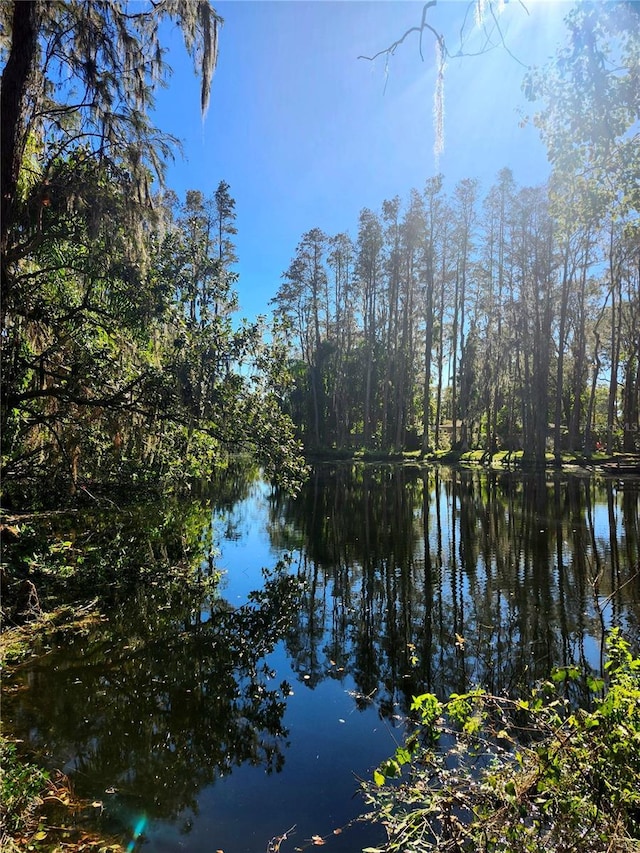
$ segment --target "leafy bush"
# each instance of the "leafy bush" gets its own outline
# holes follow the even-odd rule
[[[556,671],[550,680],[537,686],[525,700],[493,696],[478,688],[466,694],[453,694],[443,704],[431,693],[415,698],[412,707],[419,717],[419,726],[363,786],[366,799],[374,808],[367,818],[385,824],[388,839],[384,852],[422,853],[439,850],[452,853],[589,853],[640,851],[640,659],[634,659],[627,643],[616,628],[608,636],[605,681],[587,678],[590,700],[587,708],[578,708],[568,699],[570,683],[581,676],[576,667]]]
[[[22,762],[17,756],[15,744],[0,736],[0,837],[4,839],[8,836],[31,830],[35,812],[42,803],[41,797],[46,788],[49,776],[35,765]]]

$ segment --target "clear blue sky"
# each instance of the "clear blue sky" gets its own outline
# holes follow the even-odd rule
[[[199,83],[176,30],[169,35],[167,61],[174,69],[169,88],[158,93],[156,121],[161,128],[183,140],[184,154],[169,169],[167,183],[182,197],[188,188],[200,189],[208,196],[224,178],[236,200],[240,314],[249,318],[265,313],[303,233],[316,226],[331,234],[346,231],[356,236],[359,211],[366,206],[378,211],[384,199],[398,195],[404,200],[412,187],[423,188],[426,179],[441,171],[450,189],[460,178],[477,177],[486,191],[502,167],[511,167],[519,184],[530,185],[543,181],[549,173],[545,152],[533,127],[520,128],[521,117],[532,108],[523,99],[520,86],[525,69],[501,47],[479,56],[449,61],[445,77],[445,149],[438,162],[434,155],[433,98],[436,75],[434,39],[425,32],[422,62],[416,33],[409,36],[386,65],[384,56],[371,63],[357,56],[377,53],[421,21],[423,2],[368,0],[235,0],[215,4],[224,21],[209,111],[203,123],[199,109]],[[510,52],[525,64],[544,64],[566,36],[562,20],[572,4],[563,0],[511,0],[505,4],[498,20]],[[427,17],[454,48],[470,3],[465,0],[439,0]],[[468,16],[469,51],[479,48],[471,11]]]

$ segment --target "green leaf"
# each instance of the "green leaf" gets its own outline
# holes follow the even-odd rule
[[[409,763],[411,760],[411,752],[407,749],[403,747],[397,747],[395,755],[396,761],[401,765]]]
[[[373,778],[376,785],[380,787],[384,785],[386,781],[385,775],[379,771],[381,770],[376,769],[373,774]]]
[[[379,770],[383,773],[386,778],[395,778],[401,775],[401,768],[399,764],[395,759],[391,758],[386,760],[380,767]]]

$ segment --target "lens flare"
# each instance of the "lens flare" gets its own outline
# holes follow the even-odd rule
[[[146,816],[141,816],[138,820],[135,826],[132,839],[127,847],[127,853],[133,853],[137,840],[144,830],[147,823],[147,819]]]

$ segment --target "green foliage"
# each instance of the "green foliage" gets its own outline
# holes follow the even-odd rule
[[[556,172],[579,183],[602,205],[614,206],[619,212],[631,210],[637,214],[640,207],[637,177],[639,164],[637,139],[632,131],[637,122],[640,106],[637,71],[640,54],[640,11],[636,2],[599,3],[583,2],[572,6],[565,20],[568,38],[551,62],[542,69],[534,69],[525,77],[524,92],[530,100],[542,100],[543,106],[534,118]]]
[[[609,635],[607,645],[606,682],[589,678],[590,700],[588,707],[574,707],[567,697],[567,685],[582,676],[575,668],[562,669],[520,701],[491,695],[478,688],[464,694],[453,694],[442,704],[431,693],[415,698],[412,709],[419,712],[419,727],[375,772],[373,782],[363,784],[366,800],[374,807],[368,819],[384,823],[389,838],[384,851],[441,851],[501,853],[561,853],[597,853],[640,850],[640,659],[632,657],[628,643],[616,628]],[[409,772],[398,780],[406,764]]]
[[[22,761],[18,759],[16,744],[0,736],[0,836],[19,834],[32,828],[33,814],[42,801],[41,796],[45,790],[48,780],[48,774],[36,766]]]
[[[202,78],[201,104],[206,112],[221,20],[208,1],[160,3],[130,15],[112,0],[101,4],[8,3],[0,10],[2,90],[18,89],[19,98],[3,98],[3,128],[12,129],[2,150],[3,203],[1,222],[2,276],[1,329],[3,344],[1,435],[3,481],[18,484],[10,498],[15,507],[47,493],[50,502],[97,484],[113,488],[133,483],[180,488],[194,479],[208,478],[239,452],[252,452],[279,481],[294,484],[304,472],[298,449],[265,377],[277,373],[262,345],[260,325],[235,322],[235,202],[223,180],[209,199],[198,190],[189,190],[183,203],[170,191],[152,193],[152,184],[178,143],[153,127],[149,118],[155,89],[168,76],[157,26],[164,18],[176,21]],[[12,17],[35,34],[29,43],[13,43]],[[22,57],[20,76],[10,60]],[[248,420],[246,413],[255,410],[263,414]]]
[[[411,706],[411,711],[418,711],[420,715],[420,723],[431,731],[433,726],[437,721],[442,711],[443,707],[434,694],[427,693],[413,699]]]
[[[4,475],[22,483],[46,480],[51,499],[64,490],[74,493],[86,484],[152,483],[180,487],[194,479],[210,478],[213,470],[227,466],[232,455],[251,451],[275,480],[294,488],[303,473],[299,449],[271,387],[276,368],[261,339],[260,325],[232,321],[237,304],[233,271],[234,202],[224,181],[210,200],[190,190],[183,205],[170,193],[164,201],[164,238],[155,227],[147,240],[144,264],[130,255],[125,232],[123,203],[110,169],[99,170],[79,152],[60,164],[61,173],[69,166],[75,206],[65,197],[46,208],[46,234],[14,279],[5,352],[8,369],[3,372],[2,442]]]
[[[96,4],[35,2],[30,4],[7,2],[0,7],[0,57],[3,90],[14,94],[3,108],[4,145],[0,153],[3,187],[1,234],[2,250],[9,249],[9,255],[18,256],[28,244],[13,201],[20,201],[25,188],[36,183],[24,174],[34,164],[27,158],[35,151],[41,164],[40,201],[47,187],[55,186],[47,172],[54,157],[77,150],[80,140],[92,159],[120,164],[119,185],[129,210],[148,207],[152,175],[162,176],[166,162],[179,143],[154,126],[151,120],[155,93],[171,76],[159,35],[162,21],[173,21],[182,32],[186,49],[201,79],[201,110],[206,113],[213,74],[217,60],[218,35],[222,20],[207,0],[179,0],[155,3],[132,14],[114,0]]]

